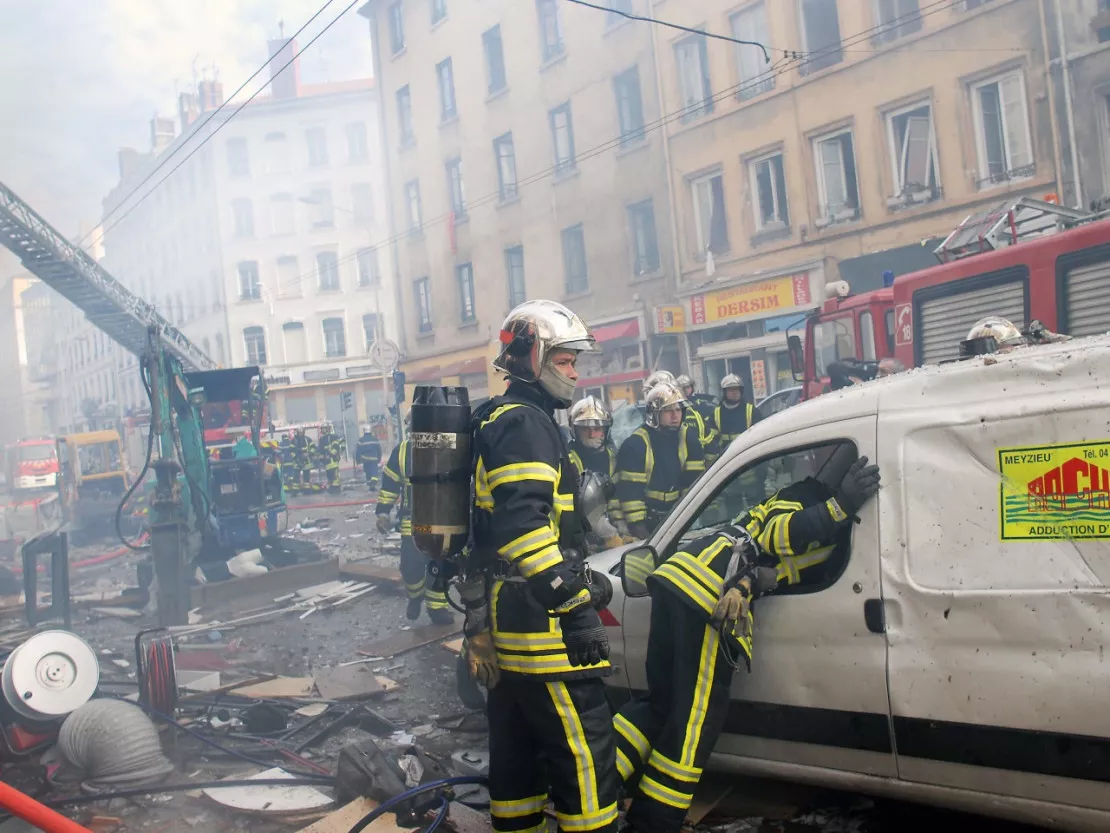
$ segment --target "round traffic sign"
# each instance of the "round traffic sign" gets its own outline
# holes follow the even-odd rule
[[[398,346],[388,339],[374,341],[370,349],[370,357],[372,364],[382,370],[390,370],[394,368],[399,360],[400,354]]]

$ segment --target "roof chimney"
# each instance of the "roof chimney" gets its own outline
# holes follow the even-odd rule
[[[168,146],[173,142],[175,135],[175,124],[172,118],[156,116],[151,121],[151,138],[152,150],[156,152]]]
[[[200,108],[198,103],[197,96],[190,93],[181,93],[179,96],[179,115],[181,124],[181,128],[183,133],[191,126],[200,114]]]
[[[198,83],[198,88],[199,103],[201,112],[205,112],[216,109],[224,103],[224,99],[222,83],[218,80],[204,80]]]
[[[299,94],[300,81],[299,68],[299,61],[296,56],[297,46],[295,39],[278,39],[268,41],[269,54],[272,59],[270,63],[271,81],[271,94],[274,99],[283,99],[296,98]],[[290,65],[282,70],[286,63]]]

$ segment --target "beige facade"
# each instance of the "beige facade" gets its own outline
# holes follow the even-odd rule
[[[498,0],[473,4],[456,0],[372,0],[360,12],[370,19],[383,109],[384,144],[389,161],[391,204],[404,321],[402,346],[409,383],[460,383],[470,386],[472,398],[498,392],[498,380],[488,375],[490,347],[508,310],[524,298],[550,298],[567,303],[593,327],[605,352],[585,363],[586,386],[621,403],[637,396],[639,383],[660,350],[673,349],[660,360],[677,365],[674,337],[649,344],[652,309],[673,296],[674,274],[662,135],[652,127],[660,115],[650,28],[557,0]]]
[[[887,251],[890,258],[870,257],[862,289],[877,288],[887,267],[896,274],[929,265],[922,241],[945,236],[968,214],[1017,195],[1041,196],[1057,189],[1039,0],[755,0],[654,1],[652,15],[684,25],[769,44],[769,64],[758,49],[671,31],[661,33],[659,54],[665,112],[678,114],[667,128],[681,267],[676,316],[683,321],[694,371],[712,390],[725,372],[741,373],[756,399],[792,384],[782,330],[824,300],[826,283],[842,276],[854,259]]]

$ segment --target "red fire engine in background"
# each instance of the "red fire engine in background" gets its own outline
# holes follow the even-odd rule
[[[867,361],[893,357],[909,368],[958,358],[959,344],[977,320],[988,315],[999,315],[1021,326],[1036,319],[1051,330],[1078,336],[1110,332],[1110,216],[1060,207],[1053,202],[1022,198],[968,218],[935,250],[940,265],[884,281],[885,287],[855,296],[843,280],[829,285],[831,297],[806,319],[804,345],[797,335],[787,336],[796,378],[803,383],[803,399],[811,398],[829,390],[826,368],[831,362],[848,356]]]
[[[0,526],[0,557],[7,558],[13,557],[22,542],[45,529],[60,518],[57,488],[59,472],[59,462],[55,441],[53,437],[41,437],[21,440],[5,448],[5,471],[9,492],[8,499],[0,508],[3,522]]]

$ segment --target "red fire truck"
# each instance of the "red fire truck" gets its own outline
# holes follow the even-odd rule
[[[6,454],[8,483],[13,492],[33,492],[54,489],[57,484],[59,465],[54,439],[50,437],[25,439],[7,447]]]
[[[54,438],[44,437],[22,440],[5,448],[6,471],[10,492],[8,500],[0,506],[0,558],[11,559],[22,542],[59,521],[60,517],[57,489],[59,470],[59,462]]]
[[[828,391],[827,364],[840,358],[853,357],[864,360],[896,358],[908,368],[958,358],[959,345],[975,322],[988,315],[999,315],[1022,325],[1036,319],[1050,329],[1077,336],[1110,332],[1110,216],[1064,208],[1051,202],[1023,198],[968,218],[936,250],[940,265],[897,277],[890,286],[853,297],[845,282],[830,284],[830,299],[806,320],[804,348],[798,335],[787,336],[796,378],[803,382],[804,399]]]

